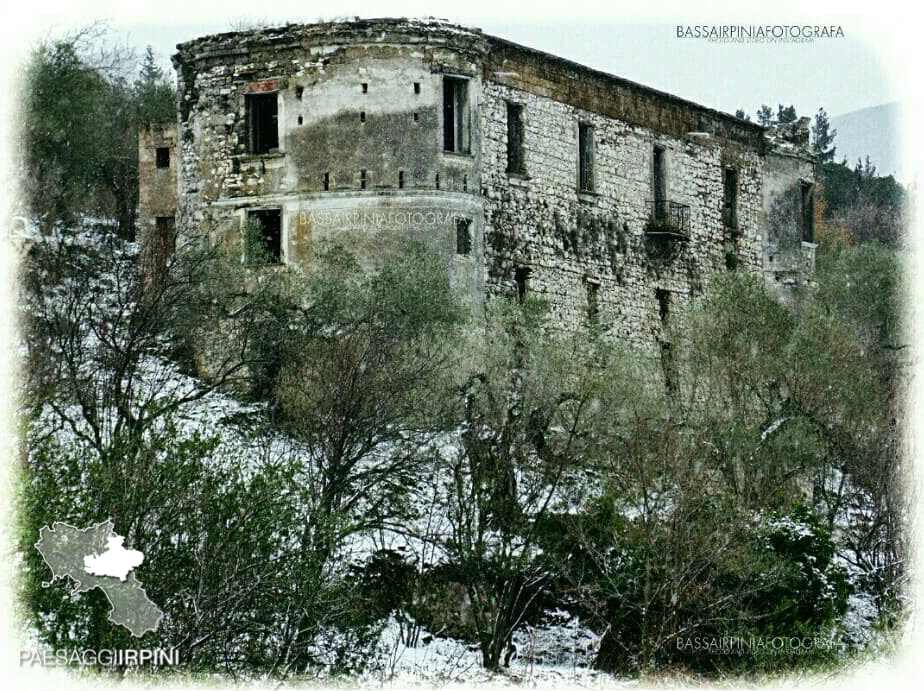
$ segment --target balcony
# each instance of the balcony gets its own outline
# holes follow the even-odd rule
[[[677,256],[684,244],[690,242],[690,206],[666,200],[647,201],[650,211],[650,215],[645,230],[645,244],[650,258],[658,262],[669,262]]]
[[[686,242],[690,240],[690,206],[667,200],[649,200],[647,203],[650,210],[650,217],[645,230],[647,236],[669,240],[674,240]]]

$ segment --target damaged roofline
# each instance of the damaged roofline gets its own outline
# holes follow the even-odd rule
[[[417,30],[443,31],[447,33],[467,34],[474,38],[482,38],[486,36],[481,29],[454,24],[446,20],[429,17],[420,19],[403,17],[385,17],[381,18],[361,18],[303,23],[290,22],[283,25],[257,27],[204,35],[176,44],[177,53],[172,56],[174,63],[181,53],[190,50],[200,44],[216,41],[223,41],[238,38],[252,37],[272,41],[289,32],[310,29],[312,34],[333,30],[347,29],[351,31],[363,31],[379,27],[394,29],[404,27]]]
[[[751,129],[756,133],[765,133],[769,129],[756,123],[738,118],[733,115],[698,103],[610,73],[590,67],[578,62],[502,38],[491,35],[485,33],[485,37],[489,42],[557,64],[567,69],[584,73],[588,75],[611,83],[615,86],[621,86],[640,91],[685,107],[697,110],[704,114],[725,120],[737,126],[743,126]]]
[[[738,118],[733,115],[607,72],[593,68],[572,60],[486,33],[476,27],[469,27],[430,17],[420,19],[404,18],[361,18],[339,21],[327,21],[315,23],[288,23],[282,26],[258,28],[212,34],[177,44],[177,53],[171,58],[174,66],[178,65],[182,54],[206,43],[251,37],[261,42],[276,42],[287,33],[311,28],[311,34],[323,33],[328,30],[366,31],[380,27],[393,29],[426,30],[450,34],[454,33],[484,40],[490,45],[517,52],[552,63],[571,71],[580,73],[622,87],[638,91],[654,97],[749,130],[762,136],[769,129],[756,123]],[[238,44],[237,50],[246,50],[246,46]]]

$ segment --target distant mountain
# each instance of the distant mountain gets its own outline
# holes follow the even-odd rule
[[[849,166],[854,166],[858,158],[864,159],[868,155],[880,176],[893,175],[903,184],[911,182],[914,174],[912,170],[914,162],[907,155],[903,161],[901,140],[903,111],[900,103],[893,102],[830,117],[831,126],[838,131],[834,142],[836,149],[835,161],[840,162],[846,157]]]

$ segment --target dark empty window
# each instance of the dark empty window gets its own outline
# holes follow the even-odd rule
[[[367,169],[361,169],[360,174],[360,189],[366,189],[367,185]]]
[[[169,259],[175,251],[176,237],[174,216],[166,217],[157,216],[155,220],[155,233],[153,245],[151,251],[152,267],[155,281],[160,281],[166,274]]]
[[[587,299],[587,316],[589,324],[596,325],[599,321],[599,282],[592,280],[586,281]]]
[[[362,83],[361,87],[362,89],[362,93],[366,94],[367,92],[368,94],[368,83]]]
[[[403,170],[398,172],[398,185],[399,189],[403,189],[405,185],[405,177],[404,172]]]
[[[443,118],[444,150],[449,152],[462,153],[469,153],[468,80],[450,77],[444,77],[443,84]]]
[[[667,326],[670,308],[670,296],[668,291],[663,289],[656,289],[656,298],[658,303],[659,317],[663,328]]]
[[[366,115],[365,111],[361,111],[360,114],[360,120],[361,122],[365,122],[366,120]]]
[[[656,220],[665,220],[668,216],[668,212],[666,200],[666,174],[665,151],[663,147],[654,145],[653,152],[652,183],[653,188],[654,214]]]
[[[414,82],[413,85],[413,89],[415,94],[420,94],[420,83],[418,82]]]
[[[517,301],[522,304],[526,297],[528,290],[528,284],[531,273],[531,269],[528,267],[515,267],[514,278],[517,290]]]
[[[586,123],[579,123],[579,190],[583,192],[592,192],[594,189],[594,130],[593,126]]]
[[[814,242],[814,185],[804,181],[801,185],[801,224],[802,240],[806,242]]]
[[[674,361],[672,346],[669,341],[660,341],[660,350],[662,370],[665,386],[668,395],[672,396],[677,393],[678,385],[678,380],[677,367]]]
[[[248,211],[247,216],[247,238],[246,236],[247,262],[253,264],[278,263],[281,259],[281,209],[260,209]]]
[[[456,250],[458,255],[470,255],[472,242],[470,229],[471,221],[468,219],[456,219]]]
[[[169,168],[170,164],[170,149],[167,147],[156,147],[156,168]]]
[[[323,191],[329,191],[330,187],[330,176],[329,172],[325,172],[322,177]]]
[[[507,172],[512,174],[525,175],[524,140],[523,105],[507,102]]]
[[[276,92],[267,94],[247,94],[246,103],[249,127],[249,152],[255,154],[264,154],[279,148],[278,123],[278,105]]]
[[[726,168],[724,172],[723,218],[724,226],[730,229],[737,229],[737,209],[738,177],[737,170],[733,168]]]
[[[659,341],[662,371],[666,388],[669,394],[675,394],[677,386],[677,373],[670,341],[666,337],[666,331],[669,325],[670,309],[670,292],[664,289],[656,289],[656,297],[658,304],[659,316],[662,328],[662,337]]]
[[[175,250],[175,220],[174,216],[164,217],[159,216],[155,218],[157,238],[157,242],[167,248],[167,253],[170,254]]]

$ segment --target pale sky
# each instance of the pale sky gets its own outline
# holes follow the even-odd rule
[[[537,3],[468,1],[451,3],[414,0],[391,2],[299,2],[279,0],[263,4],[233,0],[218,0],[140,2],[131,7],[109,0],[44,1],[15,33],[21,47],[28,44],[27,36],[39,36],[96,20],[107,21],[113,38],[142,50],[150,43],[165,66],[177,43],[210,33],[225,31],[253,22],[277,24],[356,16],[437,16],[494,34],[730,113],[742,106],[751,116],[761,103],[795,105],[799,114],[812,115],[822,105],[831,116],[902,99],[902,78],[893,67],[906,61],[900,31],[904,27],[894,14],[879,11],[873,19],[867,2],[865,16],[854,13],[849,2],[812,2],[810,16],[802,4],[776,0],[759,14],[741,9],[742,3],[713,2],[694,15],[677,3],[645,2],[643,7],[621,8],[615,2],[598,3],[575,0],[548,8]],[[677,39],[675,26],[694,24],[834,25],[843,28],[844,38],[818,39],[809,44],[771,43],[718,44],[699,39]]]

